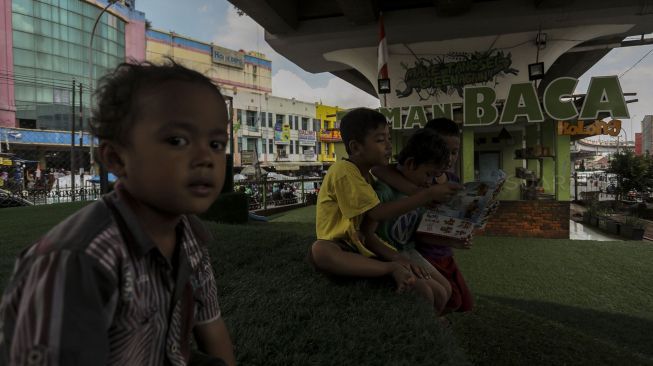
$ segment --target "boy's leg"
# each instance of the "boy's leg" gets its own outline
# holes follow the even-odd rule
[[[448,303],[450,295],[442,285],[433,279],[426,280],[426,281],[430,288],[433,294],[433,304],[437,314],[442,315],[446,305]]]
[[[366,257],[358,253],[343,250],[339,244],[331,241],[323,240],[317,240],[311,247],[309,253],[310,261],[320,270],[335,275],[370,278],[388,275],[392,275],[397,285],[397,290],[401,292],[409,288],[414,284],[415,280],[411,272],[396,262],[385,262]]]
[[[452,294],[452,290],[451,283],[426,259],[417,251],[413,249],[410,249],[403,252],[402,251],[402,255],[406,256],[408,259],[426,269],[431,279],[436,281],[446,292],[446,298],[449,299]]]
[[[427,300],[429,304],[434,305],[435,303],[435,296],[430,285],[427,280],[421,279],[417,279],[414,285],[414,291],[420,296]]]

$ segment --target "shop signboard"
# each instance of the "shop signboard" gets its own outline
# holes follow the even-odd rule
[[[255,160],[255,151],[248,150],[246,151],[242,151],[241,154],[241,164],[244,165],[250,165],[254,164]]]
[[[599,120],[587,123],[584,121],[578,121],[576,124],[563,121],[558,121],[557,130],[559,135],[586,135],[590,136],[599,135],[609,135],[614,137],[618,136],[621,131],[622,122],[619,120],[613,120],[606,122]]]
[[[275,144],[280,145],[288,145],[290,142],[290,128],[289,124],[284,124],[281,122],[276,122],[274,130],[274,138]]]
[[[329,130],[324,130],[320,131],[320,141],[325,142],[338,142],[342,141],[341,134],[340,136],[340,131],[336,129],[331,129]]]
[[[298,131],[299,143],[299,144],[303,146],[315,146],[316,142],[316,135],[314,131],[300,130]]]
[[[212,49],[212,62],[241,69],[245,68],[244,67],[244,54],[240,52],[217,46],[213,44]]]
[[[570,77],[563,77],[555,79],[545,88],[541,102],[533,82],[517,83],[510,86],[507,97],[504,101],[500,101],[500,111],[495,90],[488,86],[464,86],[462,93],[462,103],[449,103],[388,108],[378,108],[390,122],[393,129],[408,129],[424,127],[429,118],[443,117],[453,119],[453,110],[462,107],[464,126],[487,126],[498,123],[502,125],[513,124],[519,119],[534,123],[542,122],[548,118],[558,121],[596,121],[601,113],[608,113],[613,119],[630,118],[623,92],[617,76],[592,77],[582,105],[579,111],[572,99],[578,80]],[[407,116],[402,123],[402,114]],[[324,141],[321,133],[320,138]]]

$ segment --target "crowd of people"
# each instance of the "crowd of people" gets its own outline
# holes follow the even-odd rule
[[[69,173],[62,169],[57,170],[51,169],[44,171],[37,167],[33,168],[26,168],[22,166],[12,167],[4,169],[0,171],[0,189],[6,190],[15,193],[38,191],[50,191],[59,177],[64,176]]]
[[[228,116],[223,96],[209,78],[172,62],[166,65],[122,64],[100,82],[92,131],[100,139],[99,158],[118,179],[113,192],[81,209],[20,254],[0,304],[0,364],[100,365],[236,365],[235,351],[218,301],[216,283],[208,249],[210,236],[195,215],[205,212],[218,197],[225,179]],[[423,207],[448,200],[460,187],[457,177],[449,171],[457,156],[459,141],[457,124],[448,120],[436,121],[411,137],[394,165],[388,165],[391,152],[389,129],[384,115],[364,107],[347,113],[339,127],[349,157],[332,165],[318,190],[316,240],[309,248],[309,257],[315,268],[330,275],[354,277],[392,277],[399,292],[414,290],[430,302],[439,318],[452,311],[470,311],[472,298],[454,261],[452,248],[470,249],[471,238],[457,243],[416,236],[415,227]],[[269,185],[270,194],[287,195],[297,188],[282,182]],[[256,186],[243,186],[255,196]],[[196,348],[190,346],[194,335]]]

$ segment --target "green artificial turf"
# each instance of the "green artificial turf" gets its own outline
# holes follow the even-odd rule
[[[222,309],[236,347],[237,357],[241,365],[465,365],[470,363],[481,365],[653,365],[653,266],[653,245],[646,242],[607,242],[477,237],[470,251],[456,251],[456,258],[477,301],[472,313],[449,315],[454,325],[449,329],[442,329],[426,304],[410,295],[395,295],[387,281],[331,280],[315,272],[305,261],[306,251],[314,239],[315,207],[310,206],[272,217],[270,222],[245,225],[207,224],[217,239],[211,250],[216,272]],[[4,284],[17,253],[53,225],[78,208],[78,204],[0,210],[1,237],[0,283]]]

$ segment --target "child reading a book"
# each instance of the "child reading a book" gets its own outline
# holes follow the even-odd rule
[[[94,113],[93,129],[100,142],[99,155],[109,171],[119,177],[113,192],[88,205],[58,225],[21,253],[0,304],[0,365],[236,365],[232,344],[218,301],[216,284],[207,246],[209,235],[195,215],[206,211],[220,194],[225,177],[228,114],[222,94],[208,77],[176,64],[160,65],[123,63],[103,79],[98,90],[98,108]],[[193,334],[203,355],[190,347]]]
[[[339,160],[331,166],[325,177],[319,193],[316,211],[316,229],[317,241],[309,248],[308,259],[318,270],[330,275],[370,278],[392,275],[400,292],[412,287],[415,282],[415,276],[402,263],[395,261],[385,261],[376,259],[375,254],[366,248],[364,244],[365,239],[359,228],[365,215],[376,221],[380,221],[395,217],[433,201],[447,202],[460,187],[446,185],[430,187],[408,197],[381,204],[370,183],[371,178],[369,172],[372,167],[387,164],[391,154],[390,134],[386,118],[380,112],[360,107],[349,112],[343,117],[340,127],[341,135],[348,155],[347,159]]]
[[[470,249],[472,245],[472,238],[462,240],[444,239],[422,234],[416,234],[416,248],[423,257],[432,265],[450,282],[452,293],[446,308],[447,311],[471,311],[473,304],[472,296],[462,274],[454,260],[452,248],[465,249]],[[439,134],[446,143],[449,153],[447,169],[433,179],[432,184],[436,186],[445,185],[451,182],[459,183],[460,179],[451,171],[457,161],[460,148],[460,129],[454,121],[444,118],[438,118],[429,121],[425,127]],[[387,166],[377,166],[371,171],[377,178],[399,191],[410,195],[418,193],[423,188],[411,182],[394,170]]]
[[[418,277],[414,287],[416,291],[432,303],[437,314],[441,315],[451,295],[451,285],[436,269],[415,250],[414,235],[423,208],[418,208],[400,216],[378,223],[367,217],[363,225],[363,234],[366,239],[365,246],[379,257],[389,261],[397,261],[411,268]],[[407,180],[417,186],[428,186],[435,176],[447,167],[449,162],[449,153],[443,140],[437,133],[427,129],[422,129],[411,136],[407,143],[397,157],[398,163],[389,166]],[[374,185],[375,190],[381,202],[390,202],[403,198],[404,194],[382,182],[377,180]],[[388,249],[387,244],[391,246],[393,250]]]

